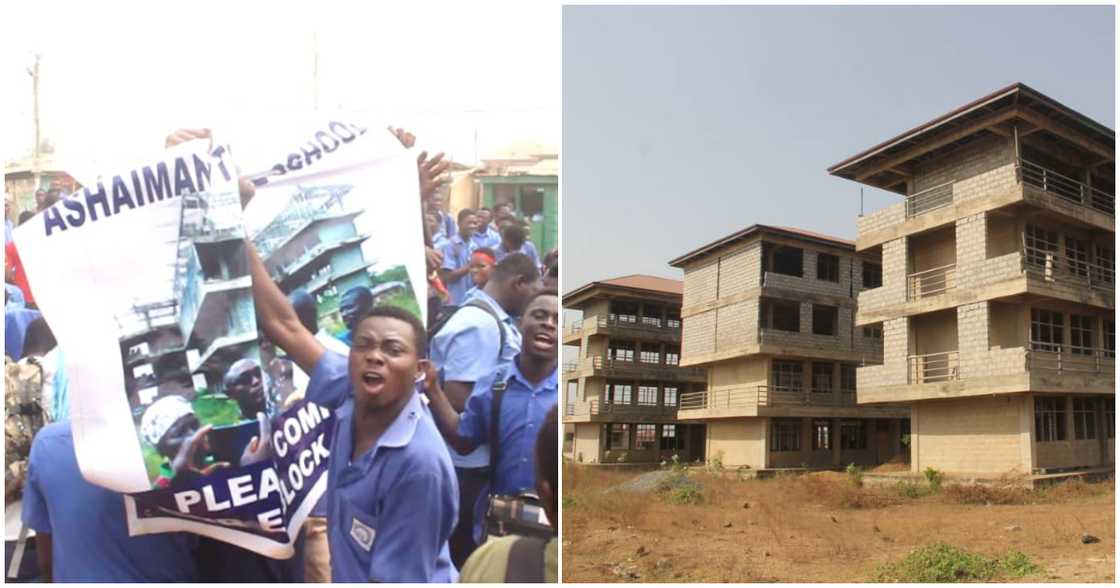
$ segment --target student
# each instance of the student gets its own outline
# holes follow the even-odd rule
[[[428,210],[436,215],[437,219],[437,230],[432,234],[433,240],[437,234],[442,235],[445,239],[449,239],[456,234],[457,231],[455,219],[450,215],[444,212],[442,198],[438,195],[433,195],[428,201]]]
[[[525,228],[517,224],[509,224],[501,230],[502,239],[501,243],[495,251],[497,259],[499,262],[507,255],[511,253],[521,253],[529,257],[533,262],[535,266],[540,267],[540,260],[534,244],[526,238],[526,233]]]
[[[440,383],[454,409],[459,413],[463,411],[477,381],[493,374],[499,365],[510,362],[521,349],[521,335],[512,317],[522,313],[528,300],[537,288],[538,272],[524,255],[511,255],[502,261],[484,287],[477,290],[433,335],[430,348],[431,359],[438,369]],[[475,515],[485,513],[485,505],[478,502],[484,496],[489,470],[489,450],[484,443],[465,455],[451,453],[460,489],[459,522],[452,536],[451,550],[454,563],[460,567],[482,538],[474,536]]]
[[[491,495],[515,495],[536,487],[533,446],[548,409],[557,403],[557,346],[558,296],[556,291],[542,289],[530,299],[521,318],[522,349],[513,361],[477,381],[462,416],[454,409],[440,383],[436,370],[431,368],[425,379],[433,414],[441,433],[451,447],[461,454],[467,454],[488,441],[495,384],[505,384],[498,426],[498,463],[491,465],[495,477],[491,481]]]
[[[331,576],[332,582],[452,582],[458,577],[448,552],[448,540],[457,518],[458,493],[449,454],[414,384],[431,364],[423,357],[427,346],[426,331],[415,316],[397,307],[376,307],[356,319],[352,333],[352,345],[348,357],[328,351],[302,324],[286,297],[272,280],[250,241],[246,241],[258,318],[267,336],[312,377],[305,398],[336,412],[326,494]]]
[[[31,449],[27,482],[23,493],[22,518],[24,524],[35,531],[40,569],[46,581],[63,582],[191,582],[199,580],[194,554],[199,537],[186,533],[165,533],[129,536],[123,495],[87,482],[79,472],[69,420],[47,425],[36,435]]]
[[[442,233],[438,213],[431,211],[427,211],[424,215],[426,227],[428,232],[431,237],[431,247],[436,251],[442,252],[448,241],[448,237]]]
[[[464,583],[557,583],[558,546],[555,535],[548,541],[511,535],[486,542],[468,560],[462,569],[460,581]],[[555,404],[545,418],[536,442],[537,482],[537,491],[549,522],[553,529],[557,529],[558,505],[558,410]]]
[[[472,239],[476,248],[492,248],[497,247],[500,243],[500,236],[497,230],[493,228],[490,224],[492,218],[490,209],[485,207],[477,210],[478,222],[478,227]]]
[[[492,249],[486,248],[479,248],[474,251],[471,256],[470,274],[472,279],[473,287],[467,293],[468,298],[477,290],[485,287],[496,264],[496,257]]]
[[[478,221],[475,212],[470,209],[462,209],[458,216],[459,232],[451,237],[443,250],[443,265],[439,275],[450,295],[450,304],[457,306],[462,305],[466,300],[466,293],[471,288],[470,269],[470,259],[475,247],[472,237],[476,230]]]

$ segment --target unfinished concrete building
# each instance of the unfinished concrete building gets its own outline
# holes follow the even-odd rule
[[[1021,84],[1013,84],[830,167],[831,174],[902,195],[903,201],[858,219],[857,251],[882,256],[882,286],[859,293],[856,326],[881,328],[886,352],[883,365],[863,367],[856,372],[860,406],[911,405],[912,469],[991,474],[1014,472],[1026,474],[1107,467],[1114,463],[1114,281],[1114,131]]]
[[[679,367],[681,339],[681,281],[648,276],[633,275],[587,284],[563,296],[564,308],[582,311],[584,317],[565,328],[562,344],[577,347],[578,359],[563,364],[563,379],[565,386],[565,454],[580,463],[659,462],[677,456],[682,463],[704,459],[704,425],[677,421],[677,410],[680,399],[691,391],[704,388],[704,369]]]
[[[855,297],[862,289],[878,287],[881,273],[878,257],[872,252],[857,254],[849,241],[789,228],[754,225],[668,262],[684,271],[682,365],[707,368],[706,390],[682,394],[678,418],[683,422],[706,423],[706,452],[709,462],[757,469],[843,466],[850,463],[873,465],[905,457],[909,410],[905,406],[865,407],[856,404],[856,371],[859,366],[881,362],[883,351],[882,332],[874,327],[854,329]]]

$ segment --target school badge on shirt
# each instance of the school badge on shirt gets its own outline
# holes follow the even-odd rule
[[[370,551],[376,533],[374,529],[361,522],[357,518],[353,518],[350,533],[351,537],[366,551]]]

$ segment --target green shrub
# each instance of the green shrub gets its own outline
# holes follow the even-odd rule
[[[689,505],[703,503],[703,486],[699,483],[690,479],[684,473],[673,476],[661,482],[656,490],[672,503],[682,505]]]
[[[863,485],[862,475],[863,473],[862,468],[854,463],[850,463],[845,469],[849,482],[853,485],[859,487]]]
[[[939,471],[930,466],[923,471],[925,477],[929,485],[931,492],[936,493],[940,491],[943,478],[943,474]]]
[[[927,490],[917,483],[905,480],[900,480],[897,484],[897,489],[900,494],[906,497],[913,499],[919,498],[928,494]]]
[[[715,453],[711,459],[709,464],[712,471],[718,472],[723,470],[723,462],[724,452],[721,450]]]
[[[910,552],[899,562],[880,566],[871,580],[879,582],[927,583],[962,582],[987,582],[1004,575],[1023,577],[1039,570],[1023,552],[1011,551],[1003,558],[990,558],[953,547],[947,544],[938,542],[918,548]]]

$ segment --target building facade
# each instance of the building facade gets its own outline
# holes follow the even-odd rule
[[[1114,356],[1115,342],[1114,291],[1114,131],[1021,84],[1014,84],[830,167],[830,174],[900,194],[903,201],[858,219],[857,251],[882,257],[882,285],[859,293],[856,326],[881,329],[886,350],[883,364],[857,369],[859,406],[888,406],[903,402],[911,406],[912,469],[994,474],[1050,472],[1114,464]]]
[[[755,225],[669,261],[684,272],[682,353],[681,365],[706,367],[707,383],[703,390],[682,394],[677,417],[683,422],[705,423],[707,460],[734,467],[767,468],[834,467],[850,464],[873,465],[906,457],[909,411],[906,406],[864,407],[856,403],[856,368],[881,362],[883,354],[882,332],[873,328],[853,329],[857,293],[878,284],[882,272],[877,255],[856,252],[851,242],[795,229]]]
[[[703,368],[680,367],[681,339],[681,282],[652,276],[634,275],[587,284],[563,296],[565,309],[582,311],[584,317],[564,330],[563,345],[575,347],[579,359],[564,362],[563,373],[566,403],[564,417],[566,455],[578,463],[659,462],[678,458],[682,463],[704,459],[704,424],[679,422],[677,412],[681,397],[706,385]]]

